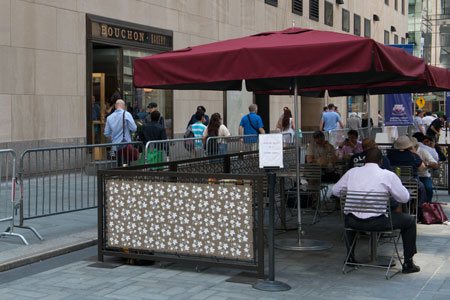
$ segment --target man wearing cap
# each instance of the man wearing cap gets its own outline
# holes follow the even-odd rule
[[[364,165],[365,163],[365,159],[368,151],[373,148],[378,148],[378,146],[373,139],[369,138],[365,138],[362,142],[362,146],[363,152],[356,154],[355,154],[350,158],[348,168],[350,169],[354,167],[359,167]],[[381,168],[387,170],[392,171],[392,169],[389,161],[386,156],[382,155],[382,163]]]
[[[345,127],[344,126],[339,115],[335,110],[336,110],[336,108],[334,104],[330,104],[328,105],[329,111],[322,114],[322,118],[320,124],[320,131],[328,131],[336,129],[338,124],[343,128]]]
[[[443,126],[444,128],[444,123],[447,119],[447,116],[443,115],[441,115],[441,116],[433,121],[428,128],[426,134],[429,136],[434,138],[437,143],[438,141],[438,139],[440,135],[440,131]]]
[[[152,112],[157,111],[157,103],[153,102],[150,102],[147,107],[148,111],[148,115],[146,118],[146,122],[148,123],[152,122],[151,116]],[[165,125],[164,118],[160,112],[160,116],[158,121],[157,121],[164,129],[165,127]]]
[[[424,112],[420,109],[416,111],[416,116],[414,117],[413,124],[413,133],[420,132],[423,134],[425,134],[425,132],[423,122]]]
[[[344,175],[333,187],[332,191],[333,195],[340,197],[342,191],[375,192],[384,192],[388,193],[397,201],[403,203],[408,203],[410,196],[408,191],[402,184],[400,180],[394,173],[380,168],[382,157],[381,151],[376,148],[372,148],[367,152],[366,159],[366,163],[363,167],[353,168],[347,171]],[[394,229],[400,229],[402,238],[403,246],[404,263],[402,269],[402,273],[412,273],[420,271],[420,267],[414,264],[413,259],[414,254],[417,253],[416,246],[416,224],[415,219],[412,215],[391,211],[392,223],[384,212],[378,212],[374,206],[374,212],[370,213],[346,213],[344,208],[346,226],[358,230],[383,230],[392,225]],[[347,249],[349,249],[355,238],[356,233],[353,231],[347,231]],[[355,258],[354,253],[350,253],[349,262],[355,262]]]

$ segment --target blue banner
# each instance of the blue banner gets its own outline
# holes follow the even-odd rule
[[[414,44],[390,44],[387,46],[390,46],[403,49],[404,50],[408,53],[412,55],[413,55],[413,50]]]
[[[413,124],[413,112],[411,98],[411,94],[385,94],[385,126],[405,126]]]
[[[450,92],[448,91],[446,92],[445,93],[445,113],[447,117],[447,122],[449,122],[450,116]]]

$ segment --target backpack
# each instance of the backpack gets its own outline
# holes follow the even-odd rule
[[[184,138],[191,138],[195,137],[193,132],[192,129],[192,125],[189,125],[186,129],[184,134]],[[194,141],[190,140],[188,141],[184,141],[184,146],[186,150],[191,151],[193,150],[194,146]]]

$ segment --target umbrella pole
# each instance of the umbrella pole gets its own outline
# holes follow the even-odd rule
[[[371,138],[371,129],[372,131],[371,125],[371,121],[370,123],[371,118],[370,113],[371,113],[370,106],[370,94],[368,90],[367,90],[366,94],[365,94],[367,106],[368,122],[368,137]]]
[[[333,243],[326,241],[314,240],[306,239],[302,238],[302,225],[301,210],[300,187],[300,173],[299,169],[300,161],[300,152],[298,132],[299,127],[298,116],[298,90],[297,81],[298,80],[294,79],[294,109],[295,131],[296,162],[297,207],[297,212],[298,216],[297,221],[297,238],[295,239],[290,238],[284,239],[279,240],[275,245],[276,248],[285,250],[302,251],[325,250],[329,249],[333,247]],[[320,198],[320,192],[319,195]]]

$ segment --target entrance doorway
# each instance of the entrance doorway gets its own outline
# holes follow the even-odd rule
[[[166,133],[169,138],[173,137],[173,102],[172,91],[146,88],[135,88],[133,84],[133,63],[135,59],[163,52],[172,50],[172,32],[157,28],[86,14],[87,32],[87,90],[86,94],[87,138],[88,143],[102,143],[109,142],[103,134],[107,118],[114,110],[115,101],[122,98],[125,102],[127,111],[132,114],[138,128],[137,132],[131,137],[136,140],[140,129],[143,123],[150,120],[147,111],[147,106],[152,102],[157,104],[157,108],[165,120]]]

